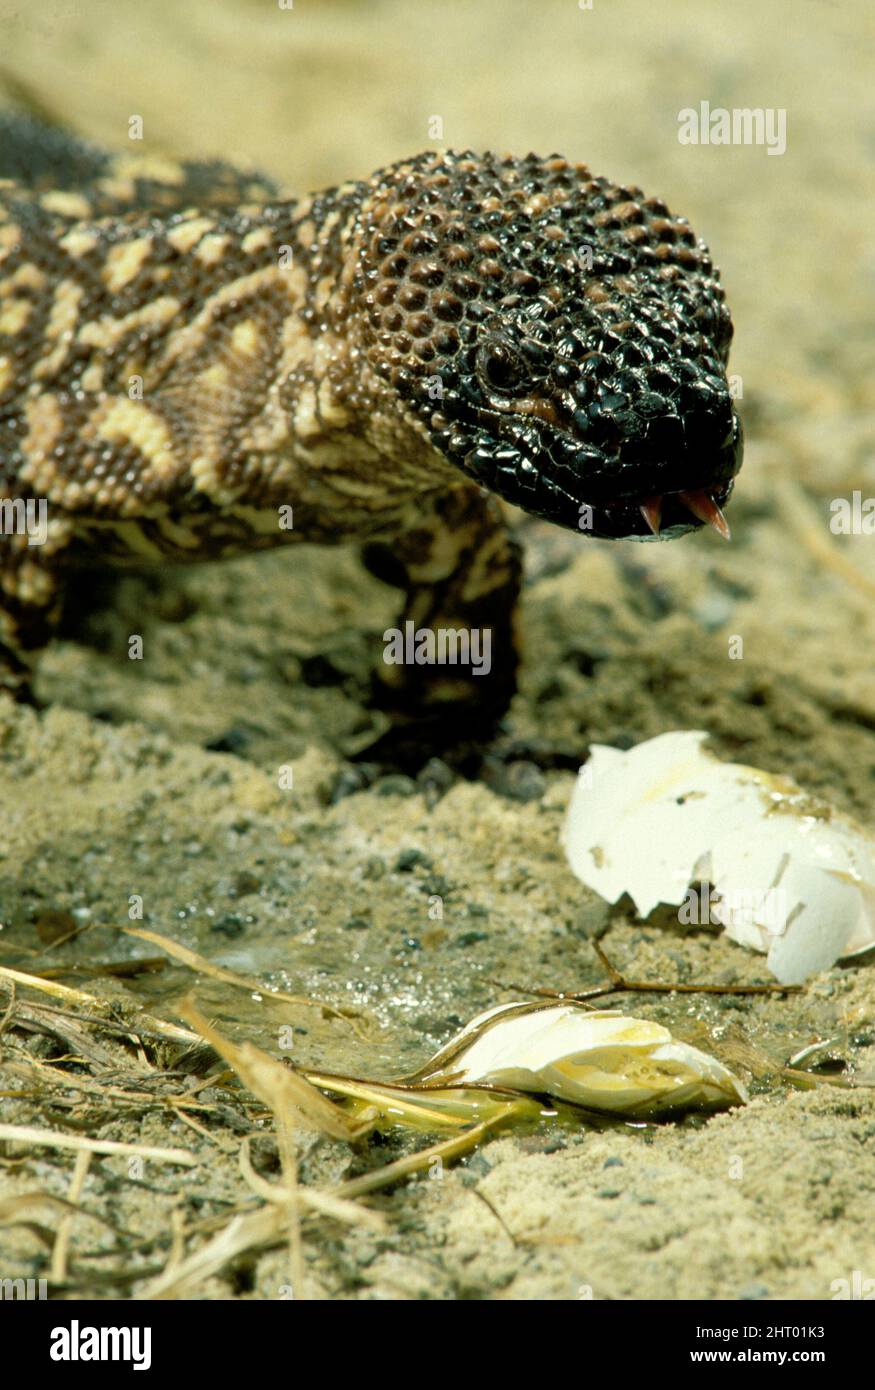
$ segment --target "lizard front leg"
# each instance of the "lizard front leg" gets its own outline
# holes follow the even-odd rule
[[[476,487],[466,485],[429,500],[416,517],[414,524],[389,545],[368,546],[364,559],[373,572],[406,588],[406,601],[398,626],[383,633],[383,655],[376,668],[376,699],[401,726],[417,723],[440,742],[487,735],[507,708],[515,689],[519,654],[516,627],[516,613],[521,581],[520,549],[511,538],[499,503]]]
[[[24,537],[3,535],[0,553],[0,690],[22,704],[32,702],[32,673],[36,659],[54,635],[61,610],[61,594],[54,569],[40,548],[29,548]]]

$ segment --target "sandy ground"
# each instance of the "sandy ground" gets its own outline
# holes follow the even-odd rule
[[[348,553],[304,549],[213,567],[88,581],[39,673],[40,715],[0,704],[0,965],[62,969],[61,980],[168,1017],[193,976],[180,967],[122,982],[93,969],[144,952],[110,928],[127,922],[130,895],[143,897],[144,925],[269,985],[337,1005],[358,1004],[373,1026],[364,1041],[344,1021],[202,981],[196,998],[227,1033],[278,1054],[278,1029],[291,1022],[300,1064],[390,1077],[419,1063],[477,1010],[508,996],[494,981],[585,988],[602,977],[589,941],[597,935],[620,967],[637,978],[744,982],[765,978],[763,961],[709,931],[683,931],[668,913],[643,922],[585,891],[566,867],[557,840],[576,765],[594,741],[626,746],[669,728],[705,728],[721,754],[790,774],[871,825],[875,817],[875,562],[872,538],[829,535],[829,500],[875,489],[871,216],[875,129],[865,4],[576,4],[306,5],[115,3],[0,10],[0,101],[40,109],[117,148],[135,112],[158,149],[249,157],[297,189],[323,185],[434,143],[561,151],[662,195],[711,242],[733,305],[748,451],[731,512],[733,545],[703,534],[666,547],[586,542],[528,522],[523,678],[497,755],[472,782],[433,765],[417,780],[390,774],[363,788],[346,759],[382,727],[365,702],[368,671],[398,600]],[[638,1299],[828,1299],[839,1279],[875,1277],[875,1090],[790,1090],[775,1073],[798,1046],[826,1037],[862,1078],[875,1074],[875,977],[870,963],[823,974],[800,996],[768,1000],[639,998],[624,1001],[745,1069],[746,1044],[770,1063],[755,1069],[751,1105],[713,1119],[638,1128],[551,1127],[496,1139],[460,1167],[373,1199],[390,1223],[384,1236],[320,1221],[307,1228],[308,1293],[331,1298]],[[230,1123],[200,1134],[158,1107],[125,1114],[73,1095],[47,1109],[22,1081],[7,1045],[0,1077],[4,1121],[189,1148],[199,1167],[131,1174],[121,1158],[94,1162],[79,1200],[88,1211],[153,1242],[144,1266],[166,1259],[171,1210],[203,1219],[248,1200]],[[676,112],[705,98],[714,105],[786,107],[788,152],[678,145]],[[72,1225],[69,1293],[135,1294],[142,1286],[87,1217]],[[0,1200],[28,1191],[67,1195],[73,1158],[0,1144]],[[198,1297],[278,1297],[288,1274],[275,1250],[227,1268],[195,1289]],[[38,1228],[0,1227],[0,1276],[46,1274],[47,1242]],[[376,1160],[321,1142],[304,1155],[305,1181],[336,1181]],[[59,920],[94,926],[47,954],[46,935]],[[813,552],[819,541],[854,572],[849,578]],[[145,636],[145,660],[126,660],[129,633]],[[279,768],[294,767],[294,791],[279,789]],[[443,118],[444,142],[428,140],[433,115]],[[730,637],[743,637],[743,660],[729,659]]]

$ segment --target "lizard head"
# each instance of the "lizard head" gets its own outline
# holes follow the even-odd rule
[[[362,208],[355,291],[364,310],[365,350],[372,366],[395,390],[438,450],[472,479],[536,516],[597,536],[643,538],[678,535],[707,521],[728,535],[722,512],[742,460],[742,434],[725,375],[733,326],[707,249],[685,222],[633,187],[618,187],[557,156],[524,158],[431,154],[385,170]]]

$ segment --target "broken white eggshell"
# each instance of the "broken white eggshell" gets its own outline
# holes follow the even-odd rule
[[[781,983],[797,984],[843,957],[875,946],[875,841],[862,827],[792,781],[749,766],[721,762],[702,747],[708,735],[698,730],[663,734],[626,752],[597,745],[579,774],[562,835],[570,867],[581,880],[611,903],[627,892],[643,917],[660,903],[678,906],[686,900],[691,882],[710,882],[718,899],[710,907],[710,920],[723,925],[731,939],[768,954],[768,966]]]
[[[668,1029],[654,1022],[609,1011],[589,1011],[572,1004],[511,1004],[499,1006],[476,1017],[436,1058],[437,1070],[426,1069],[427,1080],[466,1085],[489,1084],[552,1097],[594,1110],[629,1116],[654,1116],[692,1108],[723,1108],[748,1101],[743,1084],[713,1057],[674,1038]]]

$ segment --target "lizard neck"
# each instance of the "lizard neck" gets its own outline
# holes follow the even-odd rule
[[[5,282],[27,297],[4,351],[7,398],[0,402],[1,453],[24,492],[48,498],[57,514],[90,524],[146,518],[192,529],[193,540],[179,545],[201,552],[209,529],[233,531],[239,513],[240,546],[277,543],[301,535],[277,527],[277,510],[293,504],[311,539],[334,540],[340,508],[346,534],[372,535],[390,527],[417,492],[440,486],[448,466],[416,423],[408,420],[393,387],[373,374],[361,349],[360,318],[350,290],[356,261],[361,185],[347,185],[312,198],[206,211],[86,219],[67,209],[28,202],[25,216],[11,200],[0,246]],[[43,233],[53,238],[54,267],[48,275],[37,255]]]

